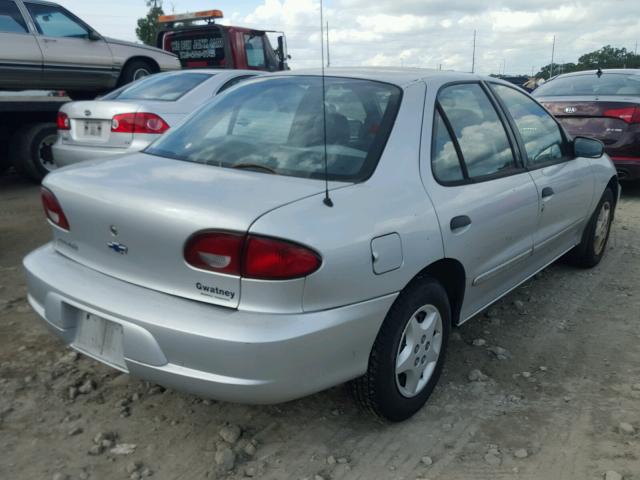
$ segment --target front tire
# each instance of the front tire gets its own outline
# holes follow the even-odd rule
[[[584,232],[581,243],[570,252],[570,260],[577,266],[584,268],[592,268],[599,264],[604,255],[609,237],[615,209],[614,195],[611,189],[607,188],[603,194]]]
[[[451,324],[451,310],[447,294],[441,284],[428,276],[413,281],[399,296],[389,311],[379,332],[370,355],[369,364],[366,374],[351,383],[353,393],[357,401],[365,408],[381,418],[394,422],[402,421],[414,415],[426,403],[439,379],[445,359]]]

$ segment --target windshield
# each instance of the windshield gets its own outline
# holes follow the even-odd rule
[[[599,77],[594,73],[589,74],[561,77],[557,78],[546,83],[537,88],[532,94],[537,97],[546,96],[577,96],[584,95],[588,96],[599,95],[611,95],[634,96],[640,95],[640,75],[605,73]]]
[[[325,166],[324,119],[322,105],[322,77],[307,76],[260,78],[241,85],[216,98],[177,129],[167,134],[147,149],[147,153],[175,159],[221,167],[251,169],[283,175],[324,179]],[[369,177],[375,168],[395,120],[402,92],[398,87],[374,81],[326,77],[326,146],[329,180],[361,182]]]
[[[213,76],[213,74],[205,73],[168,73],[149,76],[130,84],[103,97],[102,100],[140,100],[163,101],[176,101],[199,85]]]

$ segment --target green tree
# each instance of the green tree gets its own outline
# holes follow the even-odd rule
[[[149,11],[146,16],[146,17],[138,19],[136,31],[137,37],[144,43],[148,45],[155,46],[158,29],[158,16],[165,14],[162,5],[162,0],[145,0],[147,7],[149,7]]]

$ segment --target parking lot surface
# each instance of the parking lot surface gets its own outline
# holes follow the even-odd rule
[[[0,479],[194,479],[203,478],[326,479],[600,479],[615,471],[627,480],[640,478],[640,185],[625,185],[605,260],[593,270],[578,270],[559,261],[454,332],[443,377],[426,407],[408,422],[391,425],[382,423],[357,409],[344,386],[278,406],[246,406],[215,402],[164,389],[114,371],[69,350],[49,333],[26,303],[26,285],[20,262],[26,253],[49,240],[49,231],[40,208],[39,188],[11,175],[0,176]]]

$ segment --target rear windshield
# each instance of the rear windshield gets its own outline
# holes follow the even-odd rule
[[[257,79],[239,86],[216,98],[181,126],[163,137],[147,149],[147,153],[175,159],[228,168],[242,168],[288,176],[323,179],[325,170],[325,123],[322,105],[322,79],[315,76],[296,76]],[[369,177],[375,168],[395,120],[401,97],[401,89],[392,85],[366,80],[326,77],[326,146],[329,180],[361,182]]]
[[[537,97],[548,96],[611,95],[632,96],[636,96],[640,95],[640,75],[605,73],[599,77],[594,73],[589,74],[563,77],[557,78],[546,83],[537,88],[532,94]]]
[[[127,86],[102,97],[103,100],[140,100],[163,101],[176,101],[202,83],[213,76],[213,74],[199,73],[170,73],[168,74],[160,74],[146,77]]]

